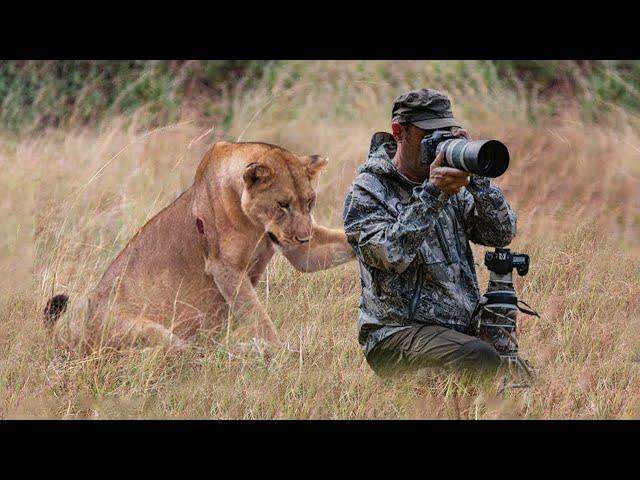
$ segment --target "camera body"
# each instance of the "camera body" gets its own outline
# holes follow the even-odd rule
[[[519,275],[523,276],[528,273],[529,263],[529,257],[527,254],[517,253],[513,253],[508,249],[500,248],[496,248],[494,252],[485,252],[485,266],[492,272],[502,275],[512,272],[514,268],[515,268]]]
[[[462,137],[456,136],[449,131],[443,130],[437,130],[426,136],[421,140],[421,163],[429,166],[440,152],[444,152],[444,164],[448,166],[475,174],[494,178],[500,176],[507,170],[509,163],[509,153],[507,147],[502,143],[496,140],[481,140],[473,141]]]
[[[451,132],[443,130],[437,130],[424,137],[421,143],[421,162],[424,164],[430,165],[435,159],[439,152],[438,145],[445,140],[460,138],[455,136]]]

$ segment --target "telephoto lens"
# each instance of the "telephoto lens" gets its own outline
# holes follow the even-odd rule
[[[507,147],[499,141],[495,140],[478,140],[472,141],[462,138],[453,138],[441,142],[437,145],[436,154],[444,150],[445,156],[444,163],[448,166],[459,169],[482,176],[495,178],[500,176],[507,170],[509,163],[509,153]]]

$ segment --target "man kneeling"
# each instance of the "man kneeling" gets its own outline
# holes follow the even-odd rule
[[[436,90],[421,89],[396,97],[392,112],[392,135],[381,131],[373,135],[367,161],[362,165],[346,197],[343,216],[346,235],[358,258],[362,289],[359,320],[359,340],[369,365],[380,375],[430,366],[440,366],[482,371],[491,373],[496,371],[500,362],[499,354],[491,345],[466,333],[480,295],[469,241],[488,246],[507,246],[516,234],[516,216],[499,188],[487,178],[442,165],[442,154],[429,167],[420,163],[421,140],[436,130],[449,130],[457,136],[469,137],[452,115],[448,98]]]

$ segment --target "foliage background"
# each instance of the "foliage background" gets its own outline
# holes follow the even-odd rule
[[[185,101],[202,95],[213,96],[235,84],[262,84],[268,88],[272,86],[279,70],[291,66],[292,62],[278,61],[227,60],[213,61],[153,61],[74,60],[70,61],[5,61],[0,64],[0,98],[2,102],[0,121],[4,127],[14,130],[35,129],[42,127],[96,122],[115,114],[130,114],[143,106],[148,109],[148,125],[162,125],[178,118]],[[615,107],[637,110],[640,106],[640,61],[623,60],[607,61],[560,61],[502,60],[498,61],[434,61],[434,79],[438,84],[455,87],[481,84],[489,88],[505,85],[534,97],[543,95],[553,112],[567,97],[578,102],[586,117],[597,117]],[[208,104],[201,112],[205,118],[226,114]],[[302,78],[304,67],[299,64],[292,76],[293,81]],[[470,83],[469,76],[476,78]]]

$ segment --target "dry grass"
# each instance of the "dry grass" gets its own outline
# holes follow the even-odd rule
[[[540,310],[543,318],[521,317],[521,351],[541,372],[534,388],[496,393],[493,386],[433,372],[382,382],[369,370],[357,345],[355,324],[360,291],[355,263],[313,275],[301,275],[277,256],[258,288],[268,311],[290,346],[267,361],[254,354],[230,356],[224,339],[217,344],[200,343],[192,352],[175,358],[153,351],[96,354],[82,359],[56,350],[42,325],[41,308],[52,292],[68,291],[73,308],[66,315],[80,315],[81,298],[94,285],[110,261],[138,228],[190,184],[201,154],[218,138],[269,141],[303,154],[320,153],[331,157],[330,167],[320,181],[317,220],[332,226],[340,226],[343,195],[365,155],[372,132],[387,129],[391,100],[399,91],[438,82],[438,64],[423,62],[317,62],[291,67],[303,71],[298,81],[283,75],[272,90],[239,88],[220,100],[234,106],[234,118],[228,129],[191,120],[151,132],[137,131],[139,117],[112,119],[100,127],[48,132],[27,138],[0,136],[0,185],[5,193],[1,201],[0,278],[0,417],[107,418],[138,417],[241,418],[628,418],[640,415],[640,119],[620,112],[612,114],[608,125],[583,125],[569,106],[564,114],[531,124],[527,111],[544,109],[544,103],[511,92],[469,87],[470,81],[449,90],[456,110],[474,136],[504,139],[512,152],[513,166],[498,182],[519,214],[518,235],[511,248],[532,255],[530,275],[516,280],[521,297]],[[479,267],[481,286],[487,282],[485,268]],[[478,264],[484,248],[474,247]]]

